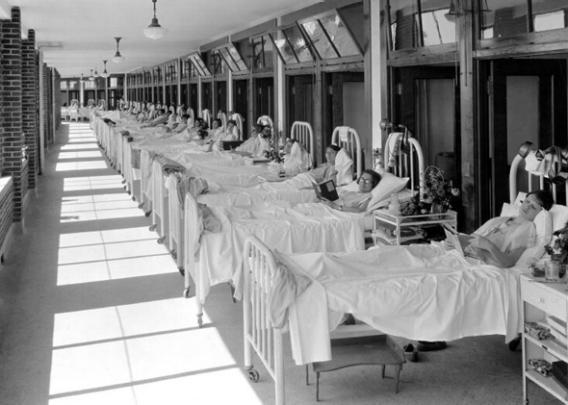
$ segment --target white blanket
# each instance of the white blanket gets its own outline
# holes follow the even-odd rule
[[[199,295],[204,303],[211,285],[232,281],[236,288],[236,296],[240,297],[240,290],[242,271],[242,251],[246,237],[253,234],[272,249],[289,253],[296,253],[322,251],[334,252],[349,251],[360,251],[364,250],[363,226],[362,221],[318,203],[312,204],[300,204],[293,208],[280,207],[271,203],[261,210],[257,205],[254,211],[235,207],[211,207],[214,214],[222,223],[222,233],[206,233],[201,237],[198,261],[195,268],[190,270],[199,290]]]
[[[412,245],[408,246],[388,246],[350,254],[314,253],[299,255],[281,255],[281,259],[288,268],[312,278],[312,283],[289,309],[289,322],[293,356],[297,364],[331,360],[329,331],[336,327],[343,313],[351,313],[371,326],[385,333],[410,339],[430,341],[453,340],[468,336],[499,334],[506,335],[507,341],[515,337],[520,330],[519,269],[504,269],[467,261],[454,251],[447,251],[440,247],[431,245]]]

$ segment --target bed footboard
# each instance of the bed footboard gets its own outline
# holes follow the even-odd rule
[[[256,353],[275,383],[275,404],[280,405],[285,404],[284,385],[284,375],[282,341],[282,332],[272,327],[269,316],[268,299],[276,269],[274,259],[269,249],[254,237],[250,237],[245,241],[244,254],[243,318],[244,326],[244,364],[250,379],[255,382],[259,380],[259,374],[252,364],[252,349]]]

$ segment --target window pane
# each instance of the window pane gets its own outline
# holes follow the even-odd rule
[[[233,44],[229,44],[226,48],[228,51],[230,56],[234,62],[237,66],[237,70],[241,71],[245,71],[248,70],[246,65],[243,60],[240,54],[236,48]]]
[[[284,32],[283,32],[281,37],[274,40],[274,42],[286,64],[294,63],[298,63],[298,61],[290,43],[286,38]],[[305,41],[304,44],[305,46]]]
[[[566,28],[566,14],[565,10],[561,10],[550,12],[546,12],[537,14],[537,10],[533,10],[534,18],[533,22],[534,24],[534,31],[536,32],[543,31]]]
[[[238,71],[239,69],[238,67],[229,53],[228,49],[225,47],[219,49],[219,53],[220,53],[224,61],[232,72]]]
[[[256,70],[272,69],[273,65],[273,47],[272,42],[267,34],[265,36],[253,39],[253,65]]]
[[[321,17],[320,21],[327,32],[329,37],[333,42],[340,54],[340,56],[346,56],[359,55],[360,52],[350,33],[338,14],[333,14],[322,18]]]
[[[79,82],[77,81],[69,81],[69,89],[71,90],[75,90],[79,89]]]
[[[486,2],[486,11],[481,13],[481,36],[483,39],[496,38],[504,38],[528,32],[527,25],[527,4],[526,0],[482,0],[482,4]]]
[[[455,19],[447,14],[450,12],[448,0],[422,0],[421,4],[422,18],[423,46],[437,45],[457,42],[456,41],[455,30]]]
[[[297,25],[293,25],[293,26],[284,30],[284,33],[289,43],[289,46],[292,46],[300,62],[309,62],[314,60],[313,56],[305,39]]]
[[[415,48],[419,45],[418,37],[418,33],[416,17],[418,12],[416,0],[390,0],[390,17],[392,41],[391,49],[395,50]]]
[[[60,83],[60,90],[67,90],[67,82],[66,80],[62,80]]]
[[[118,79],[114,77],[111,77],[110,80],[110,87],[117,87],[118,85]]]
[[[315,47],[319,55],[323,59],[334,58],[338,58],[340,55],[337,54],[326,36],[318,21],[319,20],[307,21],[309,22],[301,23],[312,43]]]

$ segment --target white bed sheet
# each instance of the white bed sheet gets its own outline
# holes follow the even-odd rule
[[[211,207],[214,214],[222,223],[222,231],[218,233],[205,232],[201,237],[198,258],[194,269],[189,269],[194,280],[197,280],[199,295],[204,302],[212,285],[232,281],[236,288],[236,295],[240,298],[242,270],[242,251],[246,237],[252,234],[274,250],[290,253],[296,253],[322,251],[336,252],[359,251],[364,250],[363,223],[355,217],[332,209],[322,204],[300,204],[292,208],[281,207],[271,203],[263,209],[257,206],[254,210],[222,207]]]
[[[336,327],[343,313],[351,313],[371,326],[385,333],[410,339],[430,341],[449,341],[468,336],[499,334],[506,335],[506,341],[513,339],[520,330],[519,268],[502,269],[465,259],[455,251],[447,251],[443,247],[431,245],[412,245],[374,248],[367,251],[348,254],[314,253],[299,255],[279,255],[279,259],[291,270],[307,276],[313,281],[289,309],[289,324],[293,355],[297,364],[331,360],[329,331]]]

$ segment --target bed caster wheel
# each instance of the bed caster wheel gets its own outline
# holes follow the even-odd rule
[[[255,383],[257,383],[258,382],[260,378],[260,374],[259,373],[256,369],[252,368],[251,367],[248,371],[248,376],[249,380]]]
[[[178,267],[178,270],[181,275],[181,276],[185,276],[185,271],[183,267]]]
[[[136,198],[133,196],[131,197],[132,201],[136,201]]]
[[[163,236],[159,238],[158,237],[157,242],[159,244],[163,244],[165,241],[165,237]]]
[[[149,226],[149,231],[155,231],[157,228],[157,224],[153,224]]]
[[[150,211],[146,212],[143,214],[147,217],[149,217],[150,216],[152,212]]]
[[[183,297],[186,298],[190,298],[190,288],[188,287],[184,289],[183,293]]]
[[[201,328],[202,328],[203,324],[203,314],[199,314],[197,315],[197,319],[198,327]]]

